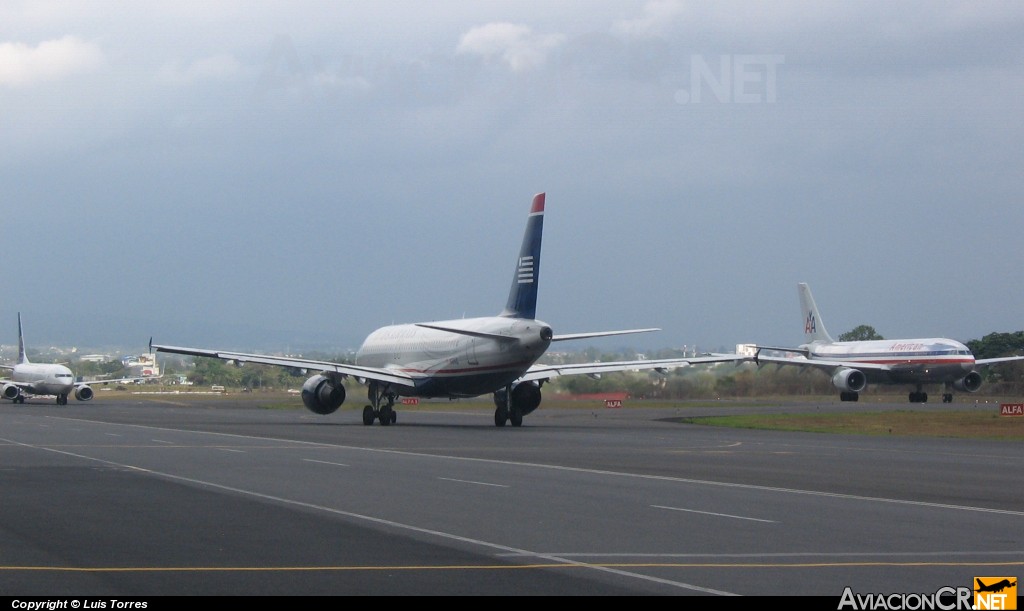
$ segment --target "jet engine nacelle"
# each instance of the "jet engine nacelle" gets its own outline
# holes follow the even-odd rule
[[[19,387],[13,384],[3,384],[0,388],[0,392],[2,392],[2,396],[7,399],[13,400],[20,396],[20,391]]]
[[[80,401],[88,401],[92,399],[94,395],[94,392],[90,386],[84,384],[75,387],[74,394],[75,398]]]
[[[835,373],[832,378],[832,382],[835,387],[841,391],[858,392],[862,391],[866,386],[867,381],[864,373],[856,369],[845,368]]]
[[[979,390],[982,384],[982,376],[976,371],[972,371],[963,378],[954,382],[953,385],[956,390],[970,392],[975,392]]]
[[[346,392],[344,387],[340,382],[322,375],[316,375],[309,378],[303,385],[301,394],[304,405],[311,411],[320,415],[327,415],[336,411],[343,403],[346,397]]]
[[[540,405],[542,397],[539,383],[532,381],[517,384],[512,387],[511,396],[511,407],[517,410],[520,415],[528,415]],[[505,406],[505,391],[501,390],[494,393],[494,399],[496,406],[501,407]]]

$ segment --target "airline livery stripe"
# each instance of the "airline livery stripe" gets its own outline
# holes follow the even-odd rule
[[[545,201],[546,197],[546,193],[539,193],[534,196],[532,201],[531,208],[529,216],[542,215],[544,211]]]
[[[459,375],[467,373],[482,373],[512,371],[517,371],[530,366],[531,361],[521,361],[514,363],[505,363],[498,366],[487,366],[430,370],[407,368],[398,369],[403,373],[411,374],[434,375]]]
[[[534,261],[532,256],[524,256],[519,258],[519,264],[517,274],[518,283],[522,284],[533,283],[535,275]]]
[[[840,361],[847,361],[857,363],[878,364],[882,365],[899,364],[951,365],[960,364],[975,364],[974,359],[966,358],[953,358],[949,359],[933,358],[922,358],[904,357],[896,356],[884,358],[877,358],[860,357],[856,355],[833,355],[818,353],[814,353],[812,357],[825,360]]]

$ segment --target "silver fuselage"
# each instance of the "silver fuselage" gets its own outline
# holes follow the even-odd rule
[[[75,385],[74,377],[70,369],[64,365],[54,364],[22,363],[14,366],[12,373],[11,380],[21,385],[27,393],[37,395],[68,395],[73,393]]]
[[[369,334],[357,353],[356,364],[397,370],[413,377],[414,386],[391,386],[400,395],[425,397],[474,397],[508,385],[525,373],[547,349],[551,340],[551,328],[539,320],[502,317],[482,317],[426,323],[446,330],[435,329],[415,324],[402,324],[383,327]]]
[[[931,383],[952,382],[961,379],[975,368],[975,358],[967,346],[957,341],[945,338],[925,338],[909,340],[880,340],[805,344],[809,358],[844,362],[855,368],[860,364],[887,365],[890,369],[884,372],[866,368],[862,370],[869,382],[876,383],[894,382],[899,383]]]

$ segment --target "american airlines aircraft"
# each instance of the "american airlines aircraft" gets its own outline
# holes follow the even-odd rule
[[[66,405],[72,393],[78,401],[88,401],[93,398],[94,392],[89,383],[75,382],[74,376],[67,366],[60,364],[31,363],[27,357],[22,328],[21,316],[19,312],[18,317],[18,341],[19,355],[16,365],[0,365],[0,369],[6,369],[12,372],[11,378],[0,379],[0,396],[16,403],[24,403],[26,396],[56,396],[56,405]],[[138,378],[126,378],[114,380],[102,380],[103,384],[123,382]]]
[[[758,345],[754,361],[759,364],[764,362],[818,368],[832,375],[832,384],[840,390],[840,401],[856,401],[869,382],[877,384],[908,384],[916,387],[908,396],[910,403],[927,403],[928,395],[922,389],[924,384],[944,384],[943,403],[953,402],[953,394],[948,388],[975,393],[982,386],[982,377],[976,368],[1009,361],[1024,360],[1024,356],[976,359],[967,346],[956,340],[945,338],[925,338],[859,341],[834,341],[825,328],[807,283],[798,283],[798,290],[803,320],[805,343],[793,349]],[[761,356],[760,350],[771,350],[798,353],[803,357],[793,358]]]
[[[395,401],[399,396],[431,398],[464,398],[493,394],[495,404],[494,425],[521,427],[523,419],[541,404],[541,386],[556,376],[575,374],[599,375],[604,372],[645,369],[660,371],[693,364],[750,360],[739,355],[715,355],[687,358],[559,365],[536,364],[552,342],[659,330],[639,329],[556,335],[549,324],[536,319],[545,193],[538,193],[533,199],[506,306],[497,316],[385,326],[370,333],[357,353],[354,364],[349,364],[225,351],[151,344],[151,350],[228,360],[238,363],[250,362],[316,371],[303,385],[301,394],[305,407],[322,416],[336,412],[347,396],[342,381],[349,376],[368,386],[369,404],[362,409],[362,423],[389,425],[396,423]]]

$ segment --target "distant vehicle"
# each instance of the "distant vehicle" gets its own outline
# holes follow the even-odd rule
[[[977,368],[1003,362],[1024,360],[1024,356],[1015,356],[977,360],[967,346],[956,340],[945,338],[925,338],[859,341],[834,341],[827,332],[808,285],[799,282],[798,291],[802,313],[805,343],[792,348],[757,345],[754,360],[759,364],[764,362],[817,368],[831,374],[833,385],[840,390],[840,401],[856,401],[869,382],[877,384],[910,384],[916,389],[908,394],[909,403],[927,403],[928,397],[922,386],[927,383],[944,384],[943,403],[953,402],[953,394],[949,389],[971,392],[979,391],[983,380]],[[759,355],[762,349],[798,353],[803,358],[788,358]]]
[[[238,363],[251,362],[317,371],[302,387],[302,398],[306,407],[317,414],[328,415],[339,409],[347,396],[342,381],[350,375],[368,386],[369,403],[362,411],[363,424],[395,424],[394,403],[397,397],[458,398],[493,394],[495,404],[494,425],[520,427],[523,419],[541,404],[541,386],[551,378],[571,374],[590,374],[637,369],[664,369],[700,363],[750,360],[736,355],[564,365],[540,365],[536,363],[552,342],[652,331],[658,329],[637,329],[556,335],[550,325],[535,318],[538,289],[545,194],[540,192],[533,198],[505,309],[496,316],[386,326],[373,331],[364,341],[353,364],[239,353],[221,350],[153,345],[150,350],[223,359]],[[382,285],[392,283],[391,279],[381,278]],[[441,283],[455,282],[455,278],[447,277]]]
[[[10,370],[12,374],[10,378],[0,379],[0,397],[19,404],[24,403],[26,396],[56,396],[56,405],[67,405],[70,394],[80,401],[90,401],[95,394],[89,383],[76,381],[70,369],[63,364],[46,364],[30,362],[26,354],[20,311],[18,317],[18,339],[19,355],[16,365],[0,365],[0,369]],[[116,380],[103,380],[102,384],[124,382],[130,379],[118,379]]]

